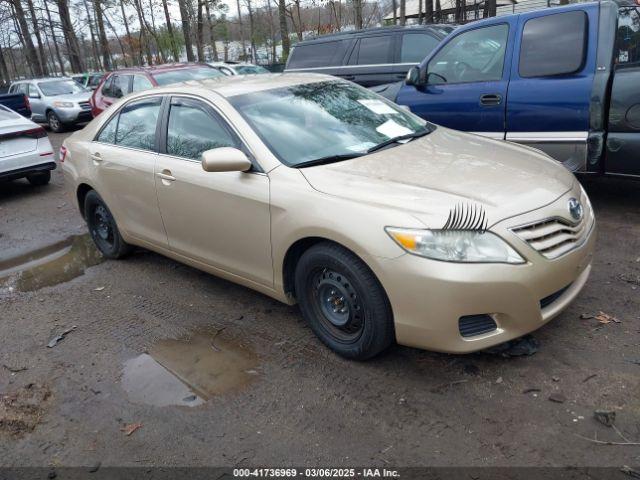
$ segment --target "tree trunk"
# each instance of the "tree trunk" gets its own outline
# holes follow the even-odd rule
[[[219,59],[216,43],[215,33],[214,29],[215,27],[210,10],[209,0],[205,0],[204,4],[205,6],[205,10],[209,32],[211,45],[212,47],[213,61],[217,62]]]
[[[140,28],[140,36],[142,45],[144,45],[144,49],[147,62],[149,66],[153,65],[153,59],[149,39],[147,35],[148,28],[146,26],[146,21],[144,20],[142,6],[140,0],[134,0],[139,22]]]
[[[248,11],[249,16],[250,32],[250,41],[251,55],[251,59],[253,63],[257,63],[256,49],[255,40],[255,33],[254,16],[251,3],[251,0],[246,0]]]
[[[6,64],[2,47],[0,47],[0,77],[3,85],[5,85],[9,84],[11,80],[11,75],[10,77],[9,71]]]
[[[355,27],[358,31],[363,28],[363,20],[362,11],[363,9],[362,0],[353,0],[354,14]],[[393,5],[394,3],[394,25],[396,20],[395,15],[395,0],[394,0]]]
[[[495,17],[497,12],[497,7],[496,0],[487,0],[485,1],[484,12],[484,17]]]
[[[133,41],[132,36],[130,31],[129,24],[126,14],[124,6],[124,0],[120,0],[120,5],[121,13],[124,25],[127,38],[127,42],[129,47],[132,62],[134,65],[138,65],[142,63],[141,60],[141,54],[137,55],[135,51],[134,52]]]
[[[406,0],[400,0],[400,25],[404,26],[406,23]]]
[[[440,22],[442,19],[442,13],[440,0],[435,0],[435,18],[437,22]]]
[[[271,2],[271,0],[267,0],[268,11],[269,19],[269,26],[271,46],[272,53],[271,57],[272,57],[271,63],[276,64],[276,44],[275,31],[273,13]]]
[[[434,20],[433,15],[433,0],[425,0],[425,23],[433,23]]]
[[[101,0],[93,0],[94,12],[94,17],[97,24],[98,30],[98,34],[100,43],[100,47],[102,56],[102,63],[104,70],[108,71],[111,70],[111,61],[108,40],[105,32],[103,14],[101,4]]]
[[[288,29],[286,15],[285,0],[278,0],[278,8],[279,24],[282,46],[282,61],[286,62],[290,52],[290,45]]]
[[[33,27],[38,47],[40,64],[43,75],[48,76],[48,70],[46,60],[46,56],[42,39],[40,32],[40,27],[38,23],[33,3],[33,0],[27,0],[27,4]]]
[[[192,62],[196,60],[193,53],[190,21],[185,0],[178,0],[179,8],[181,17],[182,27],[185,44],[186,53],[188,62]]]
[[[103,12],[104,19],[107,25],[113,34],[116,38],[121,50],[123,59],[124,67],[129,67],[128,63],[126,59],[126,54],[125,49],[120,37],[117,32],[113,25],[106,14],[106,12]],[[113,67],[118,67],[114,63]]]
[[[47,16],[50,32],[53,42],[57,61],[60,67],[61,75],[65,77],[64,63],[61,56],[55,32],[49,7],[47,1],[44,1],[45,9]]]
[[[199,62],[205,62],[204,49],[204,42],[203,38],[204,30],[203,7],[203,0],[198,0],[197,9],[196,39],[196,47],[197,57]]]
[[[169,12],[167,0],[162,0],[165,17],[167,31],[169,35],[172,54],[175,62],[179,62],[180,58],[174,34],[173,26],[171,20]],[[208,9],[208,3],[207,6]]]
[[[238,17],[239,31],[241,40],[242,50],[242,57],[246,57],[246,49],[244,33],[242,19],[240,0],[236,0],[237,5]]]
[[[34,72],[34,76],[42,77],[44,73],[40,64],[35,46],[34,46],[23,9],[20,0],[12,0],[12,6],[13,4],[16,20],[21,34],[20,38],[25,48],[26,58]]]

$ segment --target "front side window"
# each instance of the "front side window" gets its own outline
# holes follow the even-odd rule
[[[54,81],[38,82],[38,86],[39,88],[45,96],[56,96],[80,93],[88,90],[73,80],[56,80]]]
[[[31,84],[25,84],[26,89],[27,93],[30,98],[38,98],[41,96],[40,95],[35,85]]]
[[[357,85],[340,81],[323,81],[255,92],[231,97],[229,101],[258,134],[271,151],[286,165],[294,167],[310,162],[363,155],[398,137],[428,134],[432,126],[422,119],[369,91]]]
[[[640,63],[640,8],[622,8],[619,10],[617,35],[616,42],[617,51],[616,62],[619,65],[631,65]]]
[[[161,86],[192,80],[201,80],[213,78],[218,78],[224,76],[221,72],[214,68],[210,67],[191,67],[158,73],[154,73],[153,76],[157,83]]]
[[[116,145],[146,150],[153,150],[155,146],[156,130],[157,120],[160,112],[161,100],[160,96],[154,98],[138,100],[128,104],[120,111],[115,140]]]
[[[239,143],[220,118],[205,105],[201,102],[189,99],[174,99],[171,104],[167,132],[167,154],[190,159],[199,160],[203,151],[223,147],[238,147]]]
[[[575,11],[544,16],[528,20],[525,24],[523,29],[519,65],[519,75],[525,78],[568,74],[577,72],[583,64],[586,52],[587,26],[587,17],[584,11]]]
[[[113,75],[108,77],[103,86],[101,90],[101,92],[104,96],[108,96],[108,97],[112,96],[111,93],[111,88],[113,81],[114,77]]]
[[[111,86],[110,92],[112,97],[116,98],[120,98],[130,93],[129,83],[130,77],[129,75],[118,75],[114,77],[113,82]]]
[[[420,63],[426,56],[432,52],[439,43],[439,40],[432,36],[427,34],[415,33],[412,33],[403,35],[401,49],[401,63]]]
[[[135,92],[146,90],[153,88],[153,84],[151,82],[147,77],[139,75],[135,75],[133,78],[133,84],[132,91]]]
[[[465,32],[455,37],[442,48],[430,61],[427,69],[428,83],[436,83],[434,84],[498,81],[502,78],[506,48],[508,38],[509,28],[506,23],[492,26],[480,28]]]
[[[389,63],[390,59],[390,54],[393,36],[389,35],[384,36],[368,37],[360,39],[357,64],[360,65],[368,65]]]

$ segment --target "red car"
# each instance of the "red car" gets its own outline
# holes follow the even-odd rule
[[[191,63],[174,63],[148,67],[138,67],[121,69],[107,74],[95,90],[90,100],[91,110],[94,117],[98,115],[118,99],[130,93],[184,81],[221,77],[226,76],[218,70],[205,64]]]

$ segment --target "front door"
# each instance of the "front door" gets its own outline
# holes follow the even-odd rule
[[[509,67],[512,49],[509,42],[510,28],[509,23],[498,23],[464,31],[448,40],[428,61],[426,68],[426,85],[418,87],[405,86],[399,91],[397,103],[410,106],[413,112],[426,119],[440,125],[460,130],[479,133],[496,138],[504,138],[505,126],[506,97],[509,80]]]
[[[202,152],[219,147],[232,147],[246,149],[230,127],[214,108],[200,100],[175,96],[171,101],[165,124],[166,138],[156,165],[155,173],[158,199],[171,250],[181,255],[267,286],[273,286],[273,274],[270,237],[269,177],[261,172],[204,172],[200,159]]]
[[[23,84],[26,88],[27,92],[23,92],[28,96],[31,108],[32,114],[32,119],[35,121],[46,121],[45,109],[45,105],[41,93],[34,83],[26,83],[28,84]]]

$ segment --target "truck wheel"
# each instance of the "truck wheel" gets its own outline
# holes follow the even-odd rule
[[[85,196],[84,208],[85,218],[87,222],[90,234],[96,246],[105,257],[111,259],[118,259],[124,257],[132,251],[133,247],[125,242],[122,238],[120,234],[114,218],[106,205],[99,195],[93,189]]]
[[[45,172],[40,172],[28,175],[27,174],[27,179],[31,185],[37,186],[41,186],[45,185],[49,183],[51,178],[51,171],[43,171]]]
[[[64,131],[64,125],[55,112],[51,111],[47,115],[47,120],[49,127],[52,131],[56,133],[60,133]]]
[[[336,244],[329,242],[323,242],[313,246],[302,255],[296,267],[295,276],[295,291],[302,314],[320,340],[337,353],[347,358],[363,360],[373,357],[391,345],[395,338],[392,311],[385,291],[373,273],[363,261],[350,251]]]

